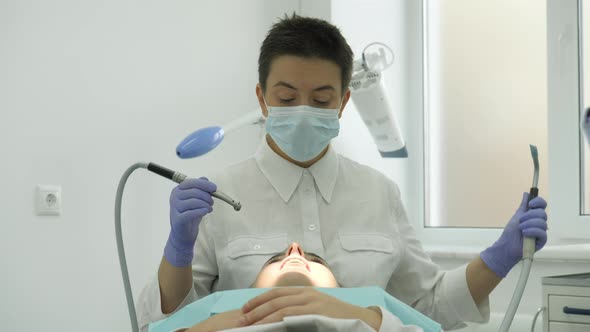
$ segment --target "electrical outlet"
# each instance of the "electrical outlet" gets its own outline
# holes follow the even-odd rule
[[[36,214],[40,216],[57,216],[61,214],[61,203],[62,199],[61,194],[61,186],[51,185],[37,185],[35,202]]]

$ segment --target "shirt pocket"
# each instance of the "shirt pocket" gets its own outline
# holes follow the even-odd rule
[[[232,239],[228,243],[228,256],[233,259],[237,259],[241,257],[253,255],[269,255],[284,251],[288,246],[286,234],[273,234],[275,235],[253,236],[238,236]]]
[[[399,249],[394,243],[390,236],[381,233],[339,232],[339,240],[343,253],[343,259],[341,263],[343,273],[340,273],[340,282],[345,287],[377,286],[385,289],[394,271],[400,260]]]
[[[350,252],[361,251],[373,251],[385,253],[393,253],[393,247],[392,240],[388,237],[384,235],[380,234],[352,233],[343,233],[339,233],[339,238],[342,246],[345,250]]]

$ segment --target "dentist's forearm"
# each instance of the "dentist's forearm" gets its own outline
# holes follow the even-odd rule
[[[192,269],[191,265],[182,268],[176,267],[171,264],[163,256],[158,272],[158,276],[161,298],[161,307],[162,313],[167,314],[173,312],[184,299],[192,288]]]
[[[469,263],[466,270],[466,276],[468,287],[474,302],[478,305],[488,297],[493,290],[500,282],[502,278],[495,274],[485,263],[479,256]]]

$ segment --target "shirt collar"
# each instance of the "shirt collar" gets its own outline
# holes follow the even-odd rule
[[[255,159],[262,172],[282,198],[284,202],[288,202],[295,191],[300,181],[302,175],[305,169],[290,162],[284,159],[271,149],[264,136],[255,155]],[[338,172],[339,158],[331,145],[324,156],[314,164],[308,168],[321,194],[326,201],[330,203]]]
[[[313,176],[318,187],[324,199],[330,204],[331,199],[336,182],[337,176],[339,172],[339,158],[332,145],[329,145],[328,149],[323,157],[311,166],[308,168]]]

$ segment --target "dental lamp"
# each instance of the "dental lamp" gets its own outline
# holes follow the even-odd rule
[[[402,136],[391,106],[381,73],[393,64],[394,58],[394,52],[386,45],[379,42],[374,42],[367,45],[361,53],[361,59],[353,61],[353,69],[351,82],[349,86],[351,90],[351,99],[366,126],[369,130],[376,145],[382,157],[389,158],[406,158],[408,154],[405,142]],[[380,46],[377,50],[374,46]],[[387,50],[390,56],[385,52]]]
[[[202,128],[190,134],[177,146],[176,153],[179,158],[186,159],[200,156],[214,149],[224,139],[225,135],[244,126],[255,124],[260,124],[264,123],[264,119],[259,108],[223,126],[214,126]]]

